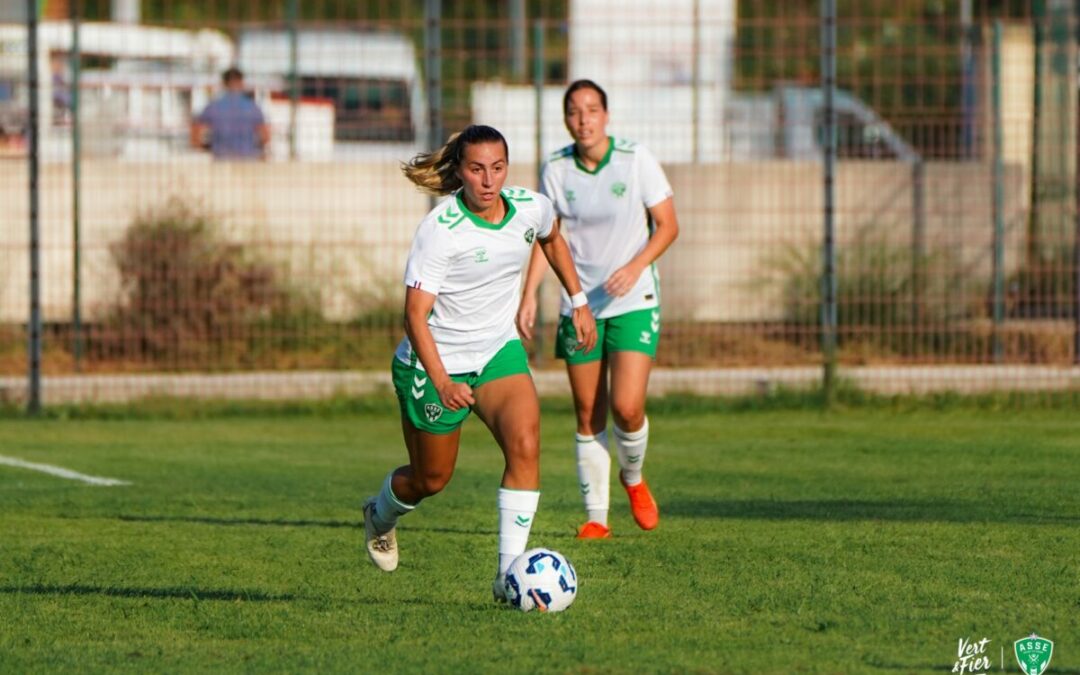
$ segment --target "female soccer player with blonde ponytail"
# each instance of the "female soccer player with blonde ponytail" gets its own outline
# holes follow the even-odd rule
[[[364,503],[366,550],[374,565],[389,573],[399,565],[395,523],[423,500],[440,492],[451,479],[457,458],[461,425],[473,409],[491,431],[506,460],[497,499],[499,515],[498,564],[493,589],[496,600],[505,600],[502,579],[511,561],[525,550],[539,498],[539,407],[526,356],[514,326],[521,275],[535,241],[576,303],[571,318],[576,349],[591,351],[596,341],[595,322],[586,303],[566,244],[559,234],[549,198],[523,188],[504,188],[508,166],[508,148],[502,135],[492,127],[473,125],[456,134],[437,152],[419,155],[403,168],[407,179],[431,194],[450,196],[430,211],[417,228],[406,266],[405,333],[392,361],[392,376],[399,403],[409,463],[388,473],[379,492]]]

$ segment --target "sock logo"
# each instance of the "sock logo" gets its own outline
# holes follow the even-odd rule
[[[636,455],[628,455],[627,458],[628,463],[633,464],[638,463],[641,459],[641,454]]]
[[[531,518],[522,515],[518,515],[515,520],[515,524],[521,527],[528,527],[531,521]]]
[[[589,493],[590,489],[590,484],[586,482],[585,483],[581,483],[580,486],[581,494],[586,495]]]

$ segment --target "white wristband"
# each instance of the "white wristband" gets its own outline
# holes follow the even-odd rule
[[[580,291],[570,297],[571,304],[573,309],[576,309],[588,305],[588,300],[586,295],[584,291]]]

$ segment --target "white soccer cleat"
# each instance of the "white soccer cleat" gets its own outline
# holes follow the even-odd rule
[[[398,567],[399,557],[396,541],[396,527],[383,534],[377,533],[374,525],[373,514],[375,507],[376,498],[370,498],[364,503],[363,508],[365,531],[365,542],[367,553],[373,564],[383,571],[392,572]]]
[[[505,574],[498,574],[494,580],[492,586],[494,601],[498,603],[504,603],[508,602],[505,586]]]

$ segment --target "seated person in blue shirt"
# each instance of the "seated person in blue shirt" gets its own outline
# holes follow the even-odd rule
[[[201,148],[209,148],[216,159],[258,160],[264,158],[270,135],[269,128],[259,107],[245,92],[243,74],[238,68],[232,67],[225,71],[221,77],[226,91],[207,106],[191,125],[191,146]]]

